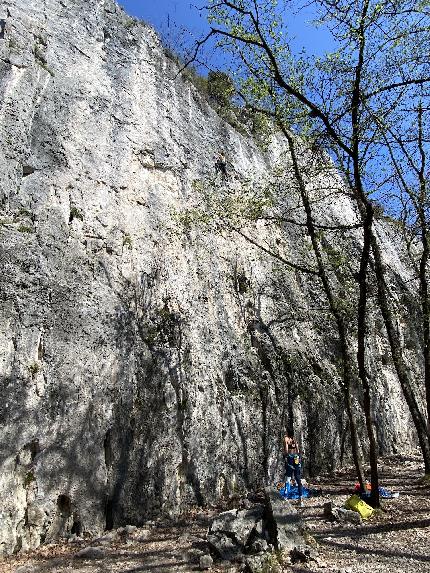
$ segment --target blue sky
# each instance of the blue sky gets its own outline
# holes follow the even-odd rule
[[[164,36],[174,36],[178,34],[189,32],[192,36],[199,36],[204,30],[208,29],[205,13],[195,8],[199,4],[199,0],[192,1],[188,0],[119,0],[119,2],[129,15],[141,18],[151,24]]]
[[[138,17],[153,25],[163,38],[173,49],[183,43],[189,45],[193,38],[199,37],[209,28],[206,19],[206,13],[197,8],[204,5],[204,0],[118,0],[122,6],[130,15]],[[298,18],[288,14],[288,22],[296,38],[295,45],[298,50],[303,47],[317,54],[330,50],[331,45],[328,33],[311,27],[309,23],[314,17],[313,13],[306,9]]]

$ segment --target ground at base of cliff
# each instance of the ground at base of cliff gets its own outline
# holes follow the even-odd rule
[[[423,467],[417,456],[412,455],[401,459],[397,457],[386,458],[381,462],[380,483],[386,488],[400,493],[399,498],[383,500],[381,512],[359,525],[328,520],[324,515],[323,506],[328,502],[341,506],[349,496],[354,486],[353,474],[347,470],[323,477],[311,484],[321,488],[324,495],[306,500],[300,512],[310,535],[313,558],[309,562],[283,565],[265,569],[265,573],[315,573],[324,571],[338,573],[428,573],[430,569],[430,486],[422,483]],[[131,526],[108,532],[98,538],[82,540],[71,538],[68,542],[46,545],[34,551],[5,558],[0,561],[0,573],[189,573],[201,570],[201,557],[210,554],[205,538],[210,522],[220,511],[234,507],[237,500],[228,500],[222,508],[197,509],[175,523],[163,521],[149,522],[139,529]],[[215,560],[208,571],[237,573],[245,569],[243,564]]]

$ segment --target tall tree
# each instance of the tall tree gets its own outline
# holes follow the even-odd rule
[[[389,187],[391,201],[400,201],[402,228],[411,262],[419,281],[419,297],[421,309],[421,344],[424,362],[424,376],[427,411],[427,424],[430,425],[430,297],[428,276],[430,253],[430,192],[429,188],[430,170],[429,164],[430,142],[430,108],[423,103],[423,93],[420,89],[419,98],[408,112],[409,122],[402,115],[402,121],[384,127],[384,140],[394,172]]]

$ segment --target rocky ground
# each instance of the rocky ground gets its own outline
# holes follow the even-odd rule
[[[403,573],[407,572],[424,573],[430,572],[430,487],[420,482],[423,470],[418,458],[411,455],[405,459],[387,458],[381,464],[381,484],[388,489],[400,492],[400,497],[383,501],[383,510],[361,525],[331,521],[324,517],[323,506],[329,501],[339,505],[343,504],[354,485],[351,471],[345,471],[321,478],[314,484],[323,489],[323,496],[306,500],[305,506],[300,512],[309,532],[313,558],[306,563],[291,564],[287,559],[281,567],[267,568],[263,573],[280,572],[308,573],[325,571],[345,573]],[[79,573],[165,573],[174,572],[189,573],[200,570],[200,557],[210,554],[205,537],[210,522],[221,510],[240,505],[241,500],[229,500],[224,507],[193,511],[176,523],[159,521],[146,523],[142,528],[128,527],[109,532],[99,538],[77,539],[71,538],[66,542],[44,546],[33,552],[9,557],[0,562],[0,571],[6,573],[63,573],[72,571]],[[243,570],[243,563],[220,562],[215,559],[210,571],[235,573]]]

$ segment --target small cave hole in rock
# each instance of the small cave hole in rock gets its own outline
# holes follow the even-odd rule
[[[104,441],[104,450],[105,464],[107,468],[110,468],[112,464],[113,460],[113,455],[111,439],[111,430],[109,429],[106,433]]]
[[[71,505],[71,500],[69,496],[62,494],[58,496],[57,501],[57,507],[59,512],[63,518],[68,518],[72,514]]]
[[[4,19],[0,19],[0,39],[4,39],[5,33],[6,20]]]
[[[107,531],[111,531],[113,529],[114,525],[114,503],[112,498],[107,498],[106,502],[105,511],[106,524],[105,527]]]
[[[81,211],[75,206],[71,206],[69,217],[69,223],[72,223],[74,219],[78,219],[82,221],[83,221],[83,215]]]
[[[28,165],[23,165],[22,169],[23,171],[23,177],[26,177],[34,173],[36,170],[32,167]]]
[[[239,273],[236,278],[236,288],[238,293],[240,294],[244,294],[249,290],[250,286],[250,282],[248,278],[246,277],[245,273]]]
[[[40,453],[41,449],[38,439],[33,439],[28,445],[31,455],[31,462],[33,462],[36,456]]]
[[[18,536],[16,540],[16,543],[13,549],[13,554],[15,555],[21,551],[22,547],[22,537],[20,536]]]

